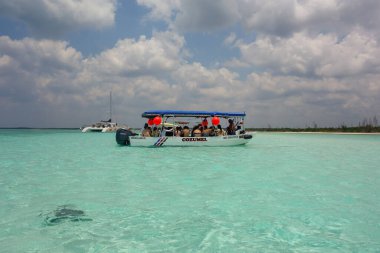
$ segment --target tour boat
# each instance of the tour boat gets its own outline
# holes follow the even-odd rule
[[[116,141],[119,145],[123,145],[141,147],[186,146],[208,146],[212,147],[223,146],[234,146],[247,144],[252,138],[252,134],[245,133],[244,122],[245,112],[231,112],[209,111],[189,111],[167,110],[154,110],[143,112],[142,117],[148,119],[146,126],[158,128],[158,134],[152,136],[148,134],[148,137],[142,133],[134,133],[131,129],[121,128],[116,131]],[[218,134],[214,131],[206,134],[205,130],[203,134],[180,134],[175,132],[177,126],[191,130],[195,126],[200,126],[211,129],[217,128],[222,123],[221,120],[230,121],[235,127],[234,132],[229,135],[225,134]],[[172,127],[165,126],[169,123]],[[224,125],[223,132],[227,128]],[[207,125],[210,120],[210,126]]]

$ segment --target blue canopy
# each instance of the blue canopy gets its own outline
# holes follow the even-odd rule
[[[210,111],[193,111],[173,110],[150,110],[152,111],[147,111],[142,114],[142,117],[149,118],[151,118],[157,116],[163,116],[184,117],[208,117],[212,116],[227,117],[244,117],[246,116],[245,112],[230,112]]]

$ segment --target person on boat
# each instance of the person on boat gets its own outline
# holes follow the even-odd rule
[[[190,130],[188,126],[184,126],[184,127],[181,133],[181,137],[189,137],[190,135]]]
[[[194,126],[191,132],[191,133],[192,138],[194,135],[194,131],[199,128],[199,125],[194,125]]]
[[[202,122],[201,121],[201,126],[206,127],[208,126],[208,123],[207,118],[204,118]]]
[[[181,136],[182,128],[181,126],[177,126],[174,134],[176,137],[180,137]]]
[[[226,130],[227,130],[227,135],[235,135],[236,133],[236,127],[233,121],[233,119],[229,119],[229,121],[228,119],[229,125]]]
[[[195,126],[193,130],[192,136],[195,137],[200,137],[202,136],[202,132],[203,128],[198,126]]]
[[[150,128],[148,124],[149,123],[145,123],[144,128],[142,131],[142,136],[147,137],[151,137],[152,133]]]
[[[222,128],[220,124],[218,125],[217,126],[216,135],[218,136],[222,136],[226,135],[226,133]]]
[[[214,125],[209,128],[210,129],[209,134],[209,136],[213,137],[216,136],[215,126]]]
[[[159,137],[160,133],[156,126],[153,128],[152,135],[152,137]]]
[[[203,127],[202,136],[208,137],[209,135],[210,137],[211,129],[212,128],[209,128],[206,126]]]
[[[201,128],[196,128],[198,129],[194,130],[193,135],[193,137],[201,137],[202,135],[202,133]]]

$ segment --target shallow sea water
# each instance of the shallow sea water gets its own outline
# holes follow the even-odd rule
[[[116,146],[114,134],[83,133],[71,130],[0,130],[0,252],[380,252],[380,135],[288,134],[258,133],[249,145],[224,148],[133,148]],[[65,205],[83,211],[88,219],[76,221],[68,219],[56,224],[47,224],[46,219],[56,209]]]

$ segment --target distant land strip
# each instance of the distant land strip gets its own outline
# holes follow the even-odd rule
[[[247,131],[270,132],[307,132],[314,133],[312,132],[340,133],[380,133],[380,126],[370,126],[350,127],[343,126],[339,127],[317,127],[295,128],[284,127],[278,128],[274,127],[260,128],[253,128],[249,127],[245,128]],[[81,130],[78,128],[58,128],[60,127],[54,128],[32,127],[0,127],[0,129],[22,129],[29,130],[27,129],[34,130]]]
[[[78,130],[81,128],[59,128],[61,127],[53,128],[35,127],[0,127],[0,129],[22,129],[39,130]]]
[[[319,127],[313,128],[309,127],[305,128],[286,128],[288,127],[280,128],[246,128],[247,131],[271,132],[316,132],[337,133],[380,133],[380,127],[378,126],[369,126],[353,127],[349,127],[343,126],[341,127],[329,127],[325,128]]]

